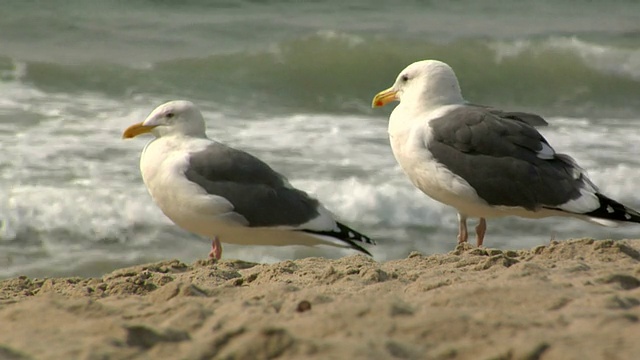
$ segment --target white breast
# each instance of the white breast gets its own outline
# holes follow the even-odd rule
[[[224,223],[224,215],[232,212],[233,208],[232,204],[222,197],[207,194],[204,189],[188,180],[184,175],[188,165],[189,151],[197,151],[202,149],[211,142],[204,139],[188,143],[169,137],[163,137],[150,142],[145,148],[141,157],[140,166],[143,179],[151,196],[166,216],[178,225],[187,230],[205,236],[211,236],[217,217]]]

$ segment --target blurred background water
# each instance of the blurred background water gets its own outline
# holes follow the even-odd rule
[[[209,242],[175,227],[155,206],[142,183],[137,162],[146,139],[122,141],[122,129],[143,119],[156,106],[170,99],[190,99],[204,111],[210,137],[253,153],[287,176],[294,185],[315,195],[344,222],[379,240],[372,251],[378,261],[403,257],[413,250],[431,253],[448,251],[455,246],[457,230],[455,210],[427,198],[411,186],[392,156],[386,132],[388,116],[393,107],[371,110],[372,95],[391,85],[399,71],[413,61],[430,58],[446,61],[457,71],[465,97],[472,102],[541,114],[551,125],[541,130],[557,150],[574,156],[606,194],[638,208],[640,204],[637,188],[640,108],[640,1],[599,2],[571,0],[530,2],[501,0],[419,1],[399,3],[387,1],[246,1],[164,0],[47,1],[3,1],[0,19],[0,278],[24,274],[32,276],[98,275],[121,266],[175,257],[188,262],[207,256]],[[639,236],[640,226],[605,228],[571,219],[528,220],[508,218],[490,221],[486,245],[496,248],[523,248],[571,237],[622,238]],[[225,246],[225,257],[268,262],[305,256],[342,257],[351,252],[327,248]]]

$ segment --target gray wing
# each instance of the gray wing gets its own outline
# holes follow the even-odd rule
[[[218,143],[214,143],[202,151],[190,154],[189,166],[185,173],[186,178],[203,188],[210,194],[221,196],[228,200],[234,207],[234,211],[245,219],[249,227],[299,226],[319,217],[327,217],[327,211],[321,214],[318,210],[321,206],[318,201],[304,192],[291,187],[286,179],[259,159],[245,152]],[[368,251],[355,242],[375,244],[373,240],[351,228],[330,218],[327,223],[332,225],[325,229],[295,228],[301,231],[336,238],[352,248],[372,256]]]
[[[547,126],[548,122],[538,115],[530,113],[520,112],[513,112],[505,111],[486,106],[473,104],[467,104],[471,107],[476,107],[484,109],[492,114],[502,118],[506,118],[514,120],[521,121],[535,127],[540,127]]]
[[[555,153],[544,137],[527,122],[521,119],[515,119],[508,113],[475,106],[464,106],[455,109],[440,118],[430,121],[433,136],[427,147],[436,160],[464,179],[475,189],[479,196],[492,205],[517,206],[532,210],[544,207],[555,207],[580,196],[580,189],[587,184],[591,184],[570,156]]]
[[[302,224],[315,218],[319,215],[318,210],[319,203],[304,192],[290,187],[285,178],[259,159],[245,152],[218,143],[214,143],[202,151],[190,155],[189,167],[185,172],[186,178],[204,188],[208,193],[224,197],[234,206],[234,211],[246,219],[249,227],[286,226],[294,226]]]

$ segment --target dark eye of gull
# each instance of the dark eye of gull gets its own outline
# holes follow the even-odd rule
[[[402,82],[407,82],[409,80],[409,76],[405,74],[406,75],[402,75],[401,78]]]
[[[170,112],[165,115],[167,118],[172,118],[176,115],[172,112]]]

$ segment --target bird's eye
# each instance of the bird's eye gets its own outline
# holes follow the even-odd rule
[[[176,115],[172,112],[170,112],[165,115],[167,118],[172,118]]]
[[[403,82],[407,82],[409,80],[409,76],[405,74],[406,75],[402,75],[401,77],[401,81]]]

